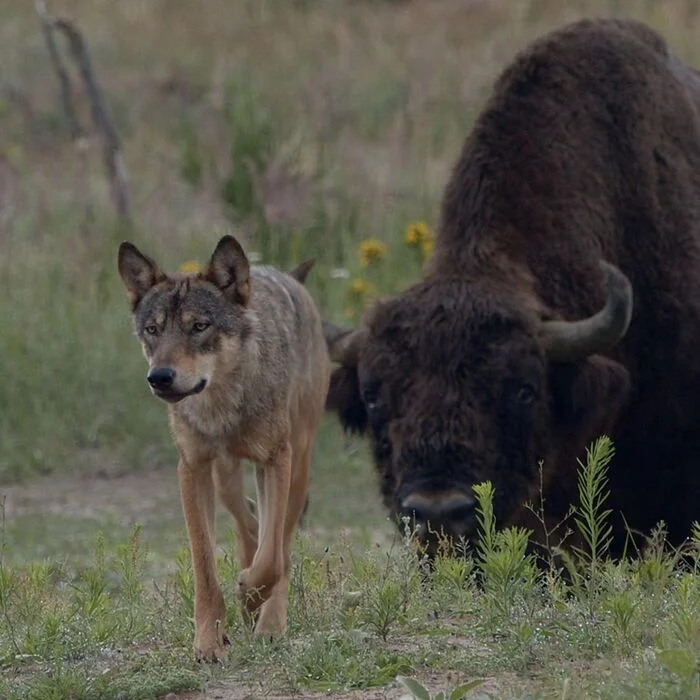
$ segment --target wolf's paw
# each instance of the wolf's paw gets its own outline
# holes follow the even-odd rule
[[[225,658],[227,653],[225,647],[218,645],[211,646],[199,648],[200,647],[195,648],[195,652],[196,660],[200,663],[217,663],[223,661]]]
[[[220,640],[212,641],[211,643],[195,642],[195,654],[196,660],[200,663],[217,663],[222,661],[226,658],[227,652],[226,647],[230,645],[230,641],[226,634],[222,634]]]
[[[287,628],[287,619],[286,600],[279,600],[273,597],[262,606],[261,611],[254,629],[254,635],[270,640],[276,639],[285,635]]]

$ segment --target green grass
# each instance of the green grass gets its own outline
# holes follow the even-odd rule
[[[50,10],[72,17],[83,30],[122,140],[134,207],[134,231],[117,230],[103,172],[99,136],[91,133],[84,163],[72,143],[32,4],[2,0],[0,108],[0,345],[0,502],[5,498],[0,561],[0,698],[143,698],[205,687],[227,698],[268,693],[362,695],[372,687],[400,698],[397,676],[418,679],[432,695],[481,678],[471,697],[528,698],[700,697],[699,575],[660,548],[661,531],[644,559],[610,563],[605,552],[604,460],[593,445],[590,464],[576,521],[596,540],[593,557],[577,551],[566,562],[566,576],[534,569],[524,549],[525,532],[496,533],[489,521],[487,485],[483,487],[484,546],[464,561],[439,561],[430,588],[423,584],[413,555],[395,536],[382,510],[367,445],[344,437],[332,415],[324,419],[315,454],[308,521],[295,550],[289,636],[273,645],[254,640],[243,630],[235,607],[229,611],[233,642],[228,664],[201,668],[192,659],[191,576],[165,410],[146,390],[144,360],[131,329],[126,296],[116,271],[117,245],[126,235],[170,270],[189,258],[205,262],[222,230],[233,231],[264,261],[287,268],[313,254],[318,262],[307,282],[325,317],[354,324],[371,298],[398,290],[420,275],[423,254],[405,244],[406,228],[420,220],[435,228],[443,185],[496,74],[520,47],[549,28],[583,15],[626,14],[645,19],[663,32],[680,55],[699,66],[700,3],[696,0],[606,0],[383,2],[260,0],[150,3],[134,0],[108,4],[74,0],[53,3]],[[235,544],[228,518],[221,514],[219,560],[229,602],[233,600]],[[357,247],[365,239],[385,243],[385,257],[364,268]],[[89,108],[82,93],[76,97],[80,118],[89,126]]]
[[[413,548],[399,539],[384,546],[359,546],[356,540],[338,537],[326,545],[307,530],[298,537],[290,586],[289,632],[286,638],[272,642],[254,638],[244,626],[236,606],[229,606],[227,624],[233,642],[226,663],[213,667],[196,665],[191,652],[193,600],[189,554],[183,545],[175,549],[169,566],[164,567],[160,552],[151,552],[140,525],[120,535],[97,532],[82,547],[90,555],[77,563],[57,539],[58,549],[33,563],[12,564],[12,532],[5,523],[0,558],[0,659],[3,670],[2,698],[149,698],[180,690],[209,688],[222,693],[234,685],[255,693],[289,694],[339,693],[376,687],[397,688],[397,677],[424,678],[445,690],[451,685],[482,679],[471,691],[494,697],[627,697],[692,698],[700,692],[700,525],[688,545],[684,566],[654,543],[640,560],[613,562],[602,555],[594,559],[583,550],[572,556],[580,577],[573,581],[558,570],[537,567],[533,555],[526,553],[527,533],[519,529],[497,530],[491,508],[492,490],[487,482],[477,489],[482,537],[478,549],[463,559],[439,558],[431,582],[425,581]],[[583,517],[597,494],[590,482],[606,483],[605,453],[610,454],[610,440],[601,437],[582,466],[581,499],[575,512]],[[229,527],[223,527],[219,571],[227,600],[233,601],[237,566],[232,554],[235,543]],[[608,527],[602,501],[589,510],[594,527],[583,534],[589,553]]]

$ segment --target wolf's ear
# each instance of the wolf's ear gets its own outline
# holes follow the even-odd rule
[[[227,235],[220,239],[212,256],[207,269],[202,276],[219,288],[230,300],[246,306],[250,297],[249,262],[241,246],[233,236]]]
[[[125,240],[120,244],[118,255],[118,267],[119,273],[126,287],[133,311],[145,294],[156,284],[166,279],[166,276],[152,259],[140,252],[137,247]]]

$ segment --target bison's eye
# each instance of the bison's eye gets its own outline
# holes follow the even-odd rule
[[[379,399],[377,393],[372,395],[365,395],[364,400],[365,408],[371,420],[377,415],[377,413],[379,406]]]
[[[530,404],[534,401],[536,394],[534,387],[530,385],[522,385],[517,391],[516,396],[516,400],[521,404],[526,405]]]
[[[207,329],[211,325],[207,322],[201,321],[199,322],[195,322],[193,325],[193,332],[196,333],[201,333]]]
[[[391,450],[391,442],[387,436],[383,436],[377,440],[377,456],[380,458],[385,458],[390,454]]]
[[[362,396],[367,412],[370,414],[377,409],[378,402],[379,388],[378,384],[372,382],[368,382],[364,384],[362,391]]]
[[[150,325],[145,326],[144,330],[146,334],[151,335],[156,335],[158,331],[158,327],[154,324],[150,324]]]

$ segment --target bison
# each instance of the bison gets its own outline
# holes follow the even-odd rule
[[[684,540],[700,510],[700,74],[676,57],[659,34],[638,21],[601,19],[574,22],[541,37],[517,55],[500,77],[465,143],[444,192],[434,254],[416,284],[370,308],[358,329],[338,328],[326,322],[326,338],[334,368],[326,408],[336,412],[345,429],[369,435],[384,504],[393,516],[416,517],[418,540],[434,553],[434,531],[445,533],[451,542],[473,540],[477,530],[473,485],[489,479],[495,487],[494,512],[499,525],[525,525],[542,534],[525,504],[542,495],[549,522],[558,522],[577,498],[577,459],[600,433],[611,435],[616,451],[609,471],[614,553],[620,553],[628,532],[647,534],[663,519],[670,544]]]

